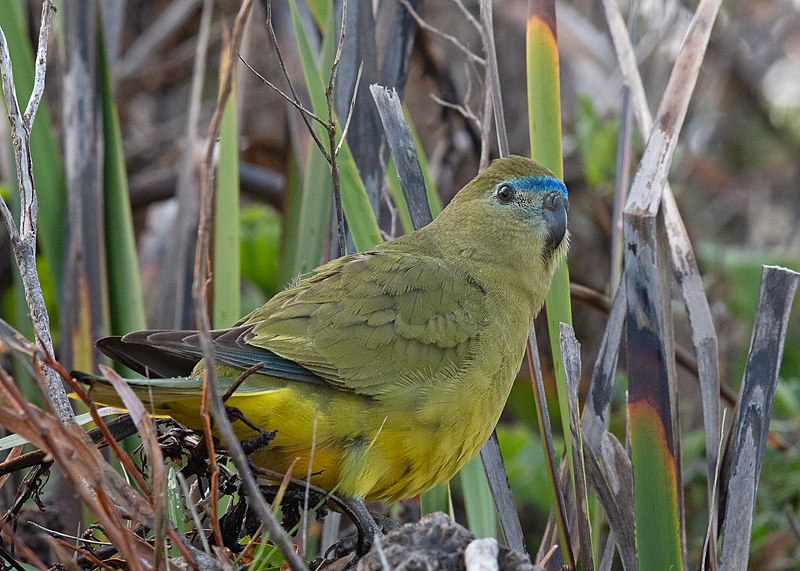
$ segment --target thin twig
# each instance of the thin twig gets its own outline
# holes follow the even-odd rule
[[[267,12],[266,21],[269,33],[279,60],[279,65],[286,80],[294,101],[294,105],[302,107],[301,103],[285,64],[281,50],[272,23],[272,5],[271,0],[267,0]],[[316,134],[310,122],[309,117],[313,116],[327,129],[326,123],[313,114],[309,115],[305,113],[301,113],[301,117],[305,123],[310,134],[325,158],[327,162],[331,163],[331,158],[322,142]]]
[[[421,28],[429,32],[442,38],[450,43],[460,51],[465,54],[469,61],[473,62],[484,67],[486,63],[484,59],[474,53],[455,37],[442,31],[426,22],[414,9],[408,0],[399,0],[400,2],[414,19]]]
[[[434,94],[429,96],[437,103],[444,107],[452,109],[460,113],[464,118],[473,122],[480,130],[480,120],[469,107],[459,104],[446,101]]]
[[[303,106],[301,102],[292,98],[291,96],[283,91],[251,66],[240,54],[239,57],[240,61],[259,79],[298,110],[324,127],[326,127],[327,123],[312,111]],[[317,138],[318,145],[322,145],[322,142]],[[312,128],[311,133],[316,136]]]
[[[53,355],[53,346],[48,315],[36,266],[36,241],[38,206],[31,163],[30,140],[31,127],[43,93],[47,59],[47,43],[54,7],[51,0],[46,0],[42,6],[41,24],[35,66],[34,87],[24,117],[20,111],[13,79],[13,69],[5,35],[0,28],[0,70],[8,112],[12,142],[14,148],[20,196],[20,224],[18,230],[6,202],[0,198],[0,212],[8,229],[11,244],[24,286],[26,300],[32,320],[37,345],[48,355]],[[52,407],[62,423],[73,419],[74,415],[60,377],[51,368],[45,368],[44,373],[45,392]]]
[[[348,114],[344,125],[340,139],[334,154],[337,157],[346,138],[350,125],[353,114],[358,91],[362,75],[363,67],[363,63],[362,61],[358,68],[356,80],[354,86],[353,93],[348,110]]]
[[[199,537],[201,541],[204,550],[209,556],[213,556],[211,549],[205,534],[201,519],[190,499],[191,495],[184,476],[181,472],[176,472],[176,477],[179,483],[186,505],[189,510]]]
[[[484,29],[480,22],[472,15],[461,0],[448,0],[453,4],[457,7],[457,8],[468,21],[475,29],[482,37],[484,33]]]
[[[47,528],[33,521],[30,520],[25,522],[26,525],[33,527],[55,538],[71,540],[77,543],[79,542],[89,544],[101,546],[108,546],[113,544],[106,541],[93,540],[84,538],[83,537],[71,535]]]
[[[503,106],[495,42],[494,40],[493,25],[492,5],[490,0],[481,0],[480,4],[481,18],[483,24],[482,33],[487,60],[488,77],[485,88],[490,91],[493,103],[495,126],[498,142],[499,155],[503,157],[509,154],[509,146]],[[488,116],[484,115],[484,121],[488,122]]]
[[[266,504],[250,469],[247,458],[232,428],[218,391],[214,359],[210,335],[210,321],[207,302],[207,287],[209,280],[211,223],[213,219],[214,189],[216,170],[213,158],[217,140],[220,133],[223,111],[230,96],[235,57],[238,52],[245,23],[254,0],[244,0],[236,18],[228,48],[227,65],[221,74],[218,101],[210,124],[200,188],[201,203],[192,292],[200,341],[205,359],[203,401],[203,408],[207,419],[209,409],[214,419],[217,432],[238,469],[244,485],[252,501],[251,506],[264,523],[273,541],[278,545],[288,564],[294,571],[307,571],[306,565],[294,550],[291,541]],[[210,432],[210,423],[205,423],[206,433]]]
[[[42,23],[40,29],[36,57],[36,66],[34,80],[34,85],[23,118],[26,125],[30,128],[33,124],[43,94],[44,88],[46,71],[47,51],[51,18],[52,13],[55,9],[50,2],[44,2],[42,9]]]
[[[336,120],[334,114],[334,104],[333,99],[338,68],[345,38],[347,13],[347,0],[342,0],[342,13],[339,37],[337,43],[337,47],[330,71],[329,81],[325,92],[328,111],[328,122],[327,129],[329,140],[330,155],[331,159],[330,163],[334,202],[334,207],[337,224],[338,255],[342,256],[347,254],[345,224],[341,197],[340,176],[336,153],[337,148],[336,139]]]
[[[315,414],[312,427],[312,439],[305,483],[302,522],[301,530],[302,544],[302,553],[307,557],[308,522],[309,500],[311,481],[316,443],[318,415],[318,410]]]
[[[484,72],[485,77],[484,80],[485,87],[484,92],[484,105],[481,117],[478,121],[478,125],[481,138],[481,145],[479,163],[479,171],[483,171],[489,164],[490,152],[490,139],[492,122],[488,119],[493,114],[493,100],[491,78],[491,71],[488,65]]]

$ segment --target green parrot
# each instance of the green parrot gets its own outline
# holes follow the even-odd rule
[[[279,472],[309,473],[314,484],[348,498],[395,500],[412,497],[451,477],[479,452],[497,423],[522,360],[530,326],[542,306],[554,271],[568,250],[566,186],[546,168],[524,157],[511,156],[497,160],[462,188],[439,216],[426,227],[360,252],[330,261],[265,303],[231,328],[211,332],[221,392],[226,390],[247,368],[257,367],[225,403],[240,410],[251,423],[277,433],[273,441],[251,457],[254,463]],[[198,335],[193,331],[145,331],[98,340],[99,349],[112,358],[152,378],[128,381],[144,402],[158,414],[167,415],[191,428],[201,429],[200,408],[203,364]],[[95,401],[120,404],[111,387],[94,381]],[[239,438],[257,434],[242,422],[233,422]]]

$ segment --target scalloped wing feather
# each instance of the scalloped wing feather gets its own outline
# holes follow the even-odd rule
[[[320,269],[318,273],[274,298],[265,307],[244,319],[241,324],[254,326],[247,343],[269,350],[306,368],[335,386],[361,394],[382,395],[397,387],[399,380],[429,378],[440,372],[461,369],[473,353],[475,343],[486,321],[484,295],[480,287],[466,275],[435,257],[383,252],[371,252],[337,260]]]

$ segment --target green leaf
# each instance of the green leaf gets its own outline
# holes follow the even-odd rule
[[[578,115],[576,125],[576,137],[579,151],[583,164],[587,185],[594,186],[604,185],[609,192],[612,188],[610,183],[614,181],[616,168],[617,142],[619,127],[619,118],[605,121],[599,117],[589,97],[582,95],[578,101]]]
[[[281,287],[278,273],[281,232],[282,227],[280,214],[270,206],[264,205],[251,205],[244,208],[240,215],[240,254],[241,276],[259,287],[265,298],[272,297]]]
[[[237,99],[236,91],[232,88],[223,112],[220,135],[218,168],[216,182],[214,227],[213,290],[213,327],[220,328],[231,326],[241,317],[240,270],[240,228]]]
[[[497,537],[497,517],[494,502],[480,456],[475,456],[459,472],[467,515],[468,528],[479,538]]]
[[[143,295],[140,278],[123,149],[118,115],[102,33],[99,33],[98,76],[103,116],[104,158],[104,207],[106,246],[106,261],[109,284],[108,290],[110,315],[110,330],[113,335],[146,328],[146,322]]]
[[[559,61],[555,23],[555,3],[551,2],[530,2],[529,7],[530,11],[527,24],[526,47],[527,83],[529,126],[532,158],[547,167],[558,177],[563,179]],[[556,381],[561,419],[572,482],[576,482],[575,471],[582,468],[573,466],[572,444],[569,434],[568,393],[564,368],[560,347],[560,322],[572,324],[567,263],[562,262],[556,270],[546,301],[547,323]],[[559,529],[562,547],[567,549],[566,522],[560,522]]]
[[[421,515],[437,512],[442,512],[447,514],[454,519],[454,512],[450,486],[448,482],[444,482],[437,485],[433,488],[421,494],[420,503]]]

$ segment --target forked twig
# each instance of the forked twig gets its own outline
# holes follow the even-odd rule
[[[239,54],[240,61],[259,79],[294,107],[302,114],[306,115],[324,127],[326,126],[326,123],[312,111],[308,109],[298,100],[286,93],[255,69]],[[311,132],[315,138],[315,141],[324,153],[324,147],[311,128]]]
[[[325,122],[312,112],[305,109],[302,105],[299,98],[287,69],[285,63],[272,23],[272,1],[268,0],[266,8],[266,22],[270,36],[278,58],[280,67],[289,87],[292,97],[287,97],[293,105],[301,111],[301,116],[306,125],[311,136],[327,161],[330,163],[331,159],[324,146],[311,125],[309,118],[312,117],[319,122],[322,126],[328,128]],[[276,88],[279,94],[283,94],[282,91]]]
[[[413,7],[408,0],[399,0],[400,2],[421,28],[447,41],[460,51],[467,57],[469,61],[473,62],[484,67],[486,63],[484,59],[474,53],[455,37],[431,25],[423,19]]]
[[[12,64],[5,35],[0,28],[0,70],[10,126],[10,132],[15,153],[20,199],[20,223],[18,229],[5,201],[0,197],[0,213],[7,227],[11,245],[20,273],[37,343],[44,353],[53,356],[53,346],[48,315],[36,266],[36,242],[38,205],[32,170],[30,143],[31,128],[43,93],[47,59],[47,46],[52,15],[55,9],[51,0],[45,0],[42,6],[41,24],[35,66],[35,73],[33,90],[24,114],[20,110],[14,85]],[[48,400],[61,421],[71,420],[74,415],[60,378],[56,372],[49,368],[44,368],[44,379]]]

